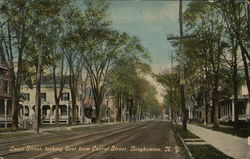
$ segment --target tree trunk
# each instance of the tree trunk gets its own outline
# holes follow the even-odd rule
[[[235,115],[234,113],[235,120],[234,127],[236,131],[238,124],[238,114],[239,110],[238,107],[238,87],[237,74],[238,70],[237,65],[237,45],[233,51],[233,79],[232,77],[233,81],[233,85],[234,99],[234,105]]]
[[[204,99],[205,97],[204,101],[205,99],[205,108],[206,120],[205,118],[206,122],[206,125],[210,124],[210,116],[209,109],[208,96],[206,91],[205,95]]]
[[[41,116],[40,112],[41,108],[40,92],[41,91],[40,87],[41,83],[41,72],[42,56],[42,50],[39,55],[38,63],[37,72],[37,78],[36,87],[36,91],[35,106],[36,106],[35,109],[35,125],[34,125],[37,132],[38,134],[39,132],[39,128],[41,121],[40,122]]]
[[[96,105],[96,123],[101,123],[101,102],[97,101],[99,102],[96,102],[95,107]]]
[[[214,127],[217,128],[219,127],[219,119],[218,112],[219,114],[218,109],[218,91],[216,86],[213,90],[213,99],[212,103],[213,101],[214,115],[214,122],[213,120],[214,124]]]
[[[241,53],[244,66],[245,78],[245,79],[247,86],[248,92],[250,92],[250,85],[249,74],[248,65],[246,57],[245,53],[246,54],[247,53],[245,49],[240,45],[241,49]],[[249,98],[250,100],[250,93],[248,93]]]
[[[117,99],[117,114],[116,119],[117,121],[121,121],[121,107],[120,100],[120,96],[118,96]]]
[[[13,111],[12,113],[13,117],[12,126],[12,130],[17,130],[18,126],[18,109],[20,97],[20,82],[22,66],[22,60],[23,50],[19,50],[18,61],[17,73],[16,77],[15,74],[14,69],[15,69],[13,65],[12,68],[13,66],[12,71],[12,79],[14,83],[13,92],[14,97],[11,99],[13,99],[12,103]]]
[[[133,110],[133,99],[131,98],[129,110],[129,121],[132,122]]]
[[[77,111],[76,106],[76,96],[74,92],[73,95],[71,91],[72,97],[72,124],[77,124],[77,116],[76,109]]]
[[[59,102],[57,101],[54,103],[56,104],[55,113],[55,125],[57,125],[58,127],[59,123]]]
[[[53,69],[52,75],[53,73],[53,77],[54,91],[54,98],[56,107],[55,112],[56,110],[55,115],[55,125],[59,125],[59,101],[57,95],[57,86],[56,75],[56,71],[54,65],[52,69]]]
[[[96,111],[96,123],[101,123],[101,114],[102,116],[101,111],[102,113],[101,109],[103,108],[101,108],[103,100],[103,93],[101,92],[97,92],[96,90],[95,94],[96,93],[95,103]],[[98,90],[100,89],[95,89]]]
[[[17,91],[19,90],[15,89],[17,88],[11,87],[14,88],[13,91],[14,96],[12,98],[12,104],[13,112],[12,110],[13,119],[12,126],[12,130],[17,130],[18,126],[18,111],[19,99]]]

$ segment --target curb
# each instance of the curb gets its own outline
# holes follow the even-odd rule
[[[177,134],[181,141],[187,152],[190,159],[194,159],[194,158],[188,147],[185,143],[184,141],[179,134]]]

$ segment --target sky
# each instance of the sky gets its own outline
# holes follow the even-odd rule
[[[132,1],[124,1],[114,0],[110,2],[110,8],[109,10],[113,28],[123,32],[127,32],[132,36],[139,38],[143,46],[149,51],[152,61],[151,65],[154,72],[160,72],[171,66],[171,55],[174,49],[170,46],[170,42],[167,39],[167,35],[171,34],[178,35],[179,32],[178,13],[179,1],[142,1],[136,0]]]
[[[179,0],[159,0],[161,1],[153,0],[107,0],[110,4],[109,12],[112,23],[112,27],[116,30],[130,34],[132,36],[136,36],[141,42],[144,47],[149,51],[151,58],[152,62],[150,64],[152,68],[153,72],[158,73],[171,68],[171,56],[175,49],[171,47],[170,43],[167,39],[168,34],[179,36]],[[157,91],[157,97],[159,102],[163,104],[163,98],[164,90],[162,86],[158,83],[151,76],[146,78],[156,87]],[[184,9],[188,1],[183,1]],[[75,4],[79,5],[82,3],[77,3]],[[82,0],[77,0],[80,2]]]
[[[110,15],[112,22],[113,28],[123,32],[127,32],[132,36],[139,38],[143,46],[149,51],[152,61],[151,65],[153,72],[158,73],[171,68],[171,56],[174,50],[171,46],[169,41],[167,41],[167,35],[174,35],[178,36],[179,32],[179,24],[178,20],[179,16],[179,11],[178,9],[179,5],[179,1],[142,1],[136,0],[132,1],[124,1],[114,0],[110,2]],[[146,77],[156,88],[157,92],[157,98],[160,103],[163,103],[164,88],[151,77]]]

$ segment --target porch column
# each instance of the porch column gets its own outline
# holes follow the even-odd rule
[[[219,107],[221,107],[220,112],[220,116],[223,117],[224,115],[223,110],[224,112],[224,105],[223,104]]]
[[[78,107],[78,119],[80,119],[81,115],[80,116],[81,109],[79,104]]]
[[[67,119],[67,124],[69,124],[69,105],[66,105],[67,109],[66,113],[68,114],[66,114],[68,118]]]
[[[226,104],[225,107],[227,109],[223,110],[225,111],[224,114],[227,115],[228,115],[228,110],[227,110],[230,106],[230,104]]]
[[[5,112],[4,111],[5,114],[5,118],[7,121],[7,99],[4,100],[4,104]]]
[[[247,99],[246,104],[246,113],[247,119],[250,119],[250,103],[249,99]]]
[[[50,108],[50,124],[54,123],[51,121],[53,121],[53,117],[52,108],[54,106],[50,105],[49,104]]]
[[[232,99],[232,106],[231,104],[232,112],[232,121],[236,120],[234,118],[234,110],[235,112],[234,107],[234,101]]]
[[[228,115],[228,105],[226,105],[226,110],[225,115]]]
[[[227,115],[226,114],[226,109],[227,105],[228,104],[224,105],[223,110],[223,116]]]
[[[231,108],[229,104],[229,114],[231,114]]]
[[[188,113],[189,111],[189,116],[188,114],[190,120],[191,118],[191,109],[189,109]]]
[[[7,128],[7,99],[4,100],[4,104],[5,112],[4,111],[5,114],[5,128]]]

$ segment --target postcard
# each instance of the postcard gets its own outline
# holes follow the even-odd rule
[[[245,0],[87,0],[0,0],[0,159],[136,159],[250,159],[250,83],[249,73],[250,51],[250,2]]]

